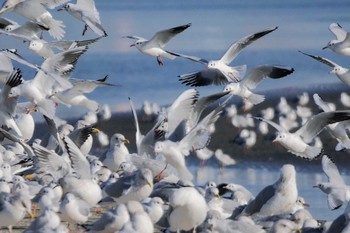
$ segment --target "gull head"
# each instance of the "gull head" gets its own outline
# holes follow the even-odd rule
[[[72,8],[72,4],[70,3],[65,4],[62,8],[57,9],[57,11],[63,11],[61,10],[70,11]]]
[[[7,25],[4,29],[4,31],[8,32],[12,31],[17,28],[19,27],[19,26],[11,24],[12,25]]]
[[[136,42],[130,45],[130,47],[134,47],[135,46],[137,48],[139,48],[147,41],[143,40],[137,40]]]
[[[240,84],[238,83],[231,83],[227,84],[224,88],[224,92],[230,92],[232,94],[238,94],[240,89]]]
[[[42,49],[44,44],[39,40],[32,40],[29,45],[28,47],[29,49],[34,51],[38,51]]]
[[[1,9],[0,10],[0,14],[2,14],[10,10],[17,4],[21,2],[23,0],[8,0],[4,2]]]
[[[283,165],[280,172],[281,172],[281,180],[284,181],[295,180],[296,174],[295,168],[294,165],[290,164],[286,164],[284,165]]]
[[[280,133],[278,133],[277,136],[273,141],[275,143],[276,142],[280,142],[280,143],[285,141],[287,138],[287,134],[282,132]]]
[[[111,139],[111,143],[112,145],[116,145],[129,144],[130,143],[129,140],[124,137],[124,135],[117,133],[113,135]]]
[[[336,40],[331,40],[326,46],[322,48],[323,50],[329,48],[331,49],[334,45],[338,43],[338,41]]]
[[[8,98],[12,98],[17,97],[19,96],[21,92],[19,86],[15,87],[11,88],[11,89],[8,95]]]
[[[164,145],[162,144],[165,144],[161,141],[160,141],[156,142],[156,143],[154,147],[154,152],[157,153],[161,153],[164,149]]]
[[[328,73],[333,74],[340,74],[342,70],[340,66],[336,66]]]
[[[209,61],[207,67],[210,68],[217,68],[218,64],[218,62],[216,61]]]

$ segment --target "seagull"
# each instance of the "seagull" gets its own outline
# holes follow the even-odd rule
[[[157,57],[157,61],[159,65],[163,65],[162,57],[165,57],[169,59],[174,59],[178,56],[168,51],[164,50],[166,45],[173,37],[182,32],[191,26],[191,23],[188,24],[179,26],[172,28],[159,31],[149,40],[146,39],[138,36],[125,36],[124,38],[134,39],[135,41],[134,43],[129,46],[131,47],[135,46],[141,53],[148,55]]]
[[[328,73],[333,74],[335,74],[342,82],[349,86],[350,86],[350,70],[347,68],[343,67],[332,61],[328,59],[322,57],[309,54],[302,52],[301,53],[310,57],[330,67],[332,67],[332,70]],[[350,53],[349,54],[350,56]]]
[[[346,149],[350,149],[350,139],[347,133],[345,124],[349,122],[345,121],[343,122],[339,122],[332,124],[327,125],[326,128],[330,135],[335,138],[338,142],[338,143],[335,148],[336,151],[338,151]],[[332,111],[330,107],[323,101],[319,95],[315,93],[313,96],[315,102],[318,106],[321,109],[325,112],[330,112]]]
[[[69,107],[74,106],[82,106],[94,112],[99,112],[99,103],[95,101],[88,98],[85,94],[90,93],[98,87],[107,86],[117,86],[104,81],[109,77],[105,76],[103,79],[93,80],[69,79],[73,86],[73,87],[62,90],[56,91],[52,94],[46,98],[52,99],[56,102],[61,103]]]
[[[39,38],[30,40],[30,42],[28,48],[43,58],[46,59],[54,55],[55,53],[53,48],[57,48],[59,50],[63,51],[77,47],[85,46],[89,45],[97,41],[102,37],[97,37],[97,38],[85,40],[59,41],[48,42],[44,40]]]
[[[246,36],[235,42],[231,45],[222,57],[218,60],[208,60],[192,56],[185,55],[181,54],[171,53],[177,56],[182,57],[202,64],[206,66],[206,69],[200,71],[181,75],[177,77],[181,78],[178,80],[189,86],[204,86],[213,84],[216,85],[226,84],[233,81],[238,82],[244,75],[246,71],[246,65],[238,66],[234,67],[228,66],[237,56],[241,51],[243,49],[255,41],[263,36],[276,30],[279,27],[274,27]]]
[[[275,222],[274,222],[272,227],[269,232],[270,233],[290,233],[299,232],[300,228],[299,230],[297,226],[293,221],[286,219],[280,219]]]
[[[66,193],[61,203],[60,204],[60,211],[59,209],[61,220],[66,221],[70,223],[74,223],[81,224],[87,222],[90,215],[90,211],[89,206],[86,202],[78,198],[73,194],[68,192],[69,193]]]
[[[243,211],[243,215],[249,216],[264,217],[289,213],[296,202],[297,201],[298,193],[296,181],[296,174],[295,167],[290,164],[286,164],[281,167],[280,173],[280,177],[275,183],[268,186],[261,190],[255,198],[247,205]]]
[[[111,136],[110,142],[110,146],[109,148],[104,155],[101,155],[100,159],[106,167],[107,167],[112,171],[117,171],[122,163],[127,161],[128,155],[130,154],[128,149],[125,145],[130,143],[128,139],[126,139],[124,135],[117,133],[116,133]]]
[[[259,66],[252,69],[248,75],[241,81],[236,83],[232,82],[228,84],[224,87],[224,92],[228,92],[232,95],[236,95],[242,97],[247,103],[247,101],[255,105],[260,103],[264,101],[265,97],[262,95],[254,94],[251,90],[255,89],[260,82],[265,78],[268,77],[273,79],[277,79],[282,78],[294,72],[294,69],[289,67],[275,66],[268,65]]]
[[[118,231],[130,220],[130,216],[127,208],[125,204],[118,204],[116,207],[111,209],[104,212],[100,218],[92,222],[88,232],[114,232]]]
[[[45,30],[46,32],[47,30],[48,29],[34,22],[28,21],[25,24],[21,25],[13,21],[8,21],[8,23],[6,27],[0,29],[0,33],[5,34],[7,35],[25,42],[28,41],[36,40],[40,40],[40,36],[37,35]]]
[[[342,55],[349,56],[350,54],[350,38],[348,32],[347,32],[337,23],[331,23],[329,27],[329,30],[333,33],[336,38],[336,39],[330,41],[327,45],[328,46],[323,47],[323,49],[329,48],[330,49],[336,53]]]
[[[318,157],[323,153],[323,149],[319,147],[313,146],[308,145],[312,140],[315,137],[329,124],[330,124],[350,119],[350,111],[334,111],[330,112],[323,112],[313,116],[301,127],[297,131],[293,133],[289,132],[281,126],[269,120],[259,117],[254,118],[266,122],[276,129],[278,132],[277,137],[272,142],[278,142],[284,147],[291,153],[297,156],[305,159],[312,160]]]
[[[207,206],[206,202],[204,198],[195,188],[191,187],[183,187],[174,191],[170,197],[169,203],[173,208],[168,217],[168,221],[170,225],[170,231],[179,231],[183,230],[188,231],[192,229],[194,233],[196,231],[196,227],[203,223],[207,215]]]
[[[316,185],[313,187],[319,188],[323,192],[327,194],[328,205],[331,210],[337,209],[341,207],[345,202],[349,202],[350,198],[350,189],[346,184],[341,176],[337,167],[330,157],[325,154],[322,158],[322,168],[324,172],[328,178],[328,182],[323,182]]]
[[[77,4],[69,3],[65,4],[63,8],[58,9],[58,11],[65,10],[74,17],[79,20],[83,21],[85,24],[84,29],[82,35],[84,36],[86,31],[88,27],[100,36],[105,36],[106,38],[107,34],[103,27],[102,27],[100,18],[99,13],[96,8],[94,0],[77,0]]]
[[[47,29],[49,33],[53,38],[58,39],[62,39],[65,33],[64,28],[65,26],[62,21],[56,20],[47,9],[52,9],[70,0],[61,0],[57,1],[45,0],[36,1],[36,0],[32,1],[12,0],[7,0],[3,5],[0,11],[0,15],[6,12],[14,12]]]

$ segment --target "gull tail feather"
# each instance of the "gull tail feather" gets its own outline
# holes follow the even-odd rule
[[[247,67],[247,65],[240,65],[242,66],[238,66],[232,67],[232,72],[233,76],[239,80],[242,80],[246,73]],[[237,80],[232,80],[235,81]]]
[[[324,151],[323,152],[323,148],[312,146],[307,146],[307,149],[306,147],[305,153],[306,157],[303,157],[309,160],[312,160],[317,158],[322,155]]]
[[[65,30],[62,28],[65,28],[65,26],[62,21],[59,20],[51,19],[49,27],[49,31],[48,31],[51,36],[55,39],[59,40],[63,38],[65,33]]]
[[[335,148],[336,151],[341,151],[345,149],[350,149],[350,139],[346,139],[345,141],[342,141],[337,144]]]
[[[260,103],[264,101],[265,100],[265,96],[263,95],[255,94],[253,94],[248,97],[248,101],[255,105]]]

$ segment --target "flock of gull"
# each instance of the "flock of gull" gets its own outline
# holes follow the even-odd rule
[[[171,59],[180,58],[203,64],[202,70],[179,75],[179,81],[190,88],[183,92],[167,107],[157,109],[153,128],[143,135],[140,129],[138,115],[131,98],[129,101],[135,124],[137,152],[130,153],[127,146],[130,141],[117,131],[109,137],[94,126],[111,118],[109,107],[101,104],[85,96],[98,87],[117,86],[107,82],[107,76],[96,80],[75,79],[71,77],[79,58],[88,50],[88,46],[103,39],[107,34],[102,25],[94,0],[77,0],[75,4],[67,0],[6,0],[0,10],[0,34],[28,43],[28,49],[44,59],[41,66],[30,62],[15,50],[8,48],[0,50],[0,81],[2,85],[0,104],[1,143],[0,152],[0,226],[12,232],[24,218],[27,222],[24,232],[185,232],[208,232],[257,233],[320,232],[331,233],[350,232],[350,220],[349,189],[330,156],[324,155],[319,133],[326,129],[338,143],[334,151],[350,150],[350,140],[347,133],[350,111],[336,111],[335,106],[322,100],[316,92],[313,96],[314,103],[321,109],[315,114],[306,106],[309,102],[308,93],[301,96],[297,110],[293,109],[282,96],[277,108],[265,108],[259,116],[252,116],[248,111],[265,100],[265,96],[253,92],[263,79],[280,79],[293,74],[294,68],[278,65],[263,65],[247,69],[247,65],[231,66],[232,61],[249,45],[279,28],[273,27],[246,36],[232,43],[220,59],[211,60],[166,50],[167,43],[180,33],[190,28],[191,23],[156,32],[150,40],[132,35],[124,37],[134,41],[130,46],[138,49],[141,53],[156,57],[158,65],[164,65],[163,58]],[[295,167],[291,164],[283,165],[275,182],[254,195],[239,183],[216,184],[210,180],[203,186],[193,185],[193,175],[186,164],[187,159],[195,154],[202,162],[214,155],[224,167],[233,164],[234,160],[220,149],[212,151],[207,147],[215,129],[215,123],[225,112],[232,124],[241,129],[239,139],[249,148],[255,145],[257,134],[266,135],[272,128],[277,133],[274,141],[282,145],[285,150],[302,159],[313,160],[321,158],[323,170],[329,180],[314,185],[327,195],[328,206],[331,210],[346,206],[344,213],[334,220],[324,221],[316,220],[306,208],[307,204],[298,194]],[[96,34],[97,38],[64,42],[65,24],[52,16],[53,9],[67,12],[83,23],[82,36],[90,29]],[[337,37],[325,47],[338,54],[350,56],[350,38],[339,24],[333,23],[328,28]],[[85,107],[89,112],[73,126],[56,116],[57,105]],[[332,68],[331,72],[347,85],[350,85],[349,70],[328,59],[300,52]],[[45,120],[49,132],[40,138],[33,138],[36,123],[32,117],[31,112],[39,112]],[[224,85],[222,92],[200,97],[199,91],[192,87]],[[12,61],[33,69],[37,72],[32,79],[24,80],[21,68],[14,68]],[[244,115],[238,115],[236,107],[231,100],[237,97],[243,101]],[[5,17],[11,13],[23,16],[27,21],[22,25]],[[341,92],[341,99],[346,107],[350,106],[349,95]],[[97,150],[93,148],[95,137],[106,150]],[[43,36],[47,33],[55,41],[44,41]],[[258,130],[254,129],[255,123],[259,123]]]

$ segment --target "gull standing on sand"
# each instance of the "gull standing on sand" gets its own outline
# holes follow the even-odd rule
[[[347,32],[337,23],[331,23],[329,27],[329,30],[333,33],[336,38],[336,39],[330,41],[327,45],[328,46],[323,47],[323,49],[329,48],[330,49],[334,52],[341,55],[350,56],[350,38],[348,32]]]
[[[322,57],[309,54],[301,52],[301,53],[314,59],[328,66],[334,68],[328,73],[333,74],[335,74],[342,82],[349,86],[350,86],[350,70],[347,68],[343,67],[332,61],[328,59]],[[349,42],[349,52],[350,50],[350,40]],[[350,53],[349,54],[350,56]]]
[[[296,172],[294,166],[290,164],[284,164],[281,169],[280,178],[273,184],[266,187],[262,190],[259,193],[245,208],[243,211],[243,215],[247,215],[249,216],[253,215],[257,217],[264,217],[289,213],[296,202],[298,197],[298,193],[296,181]]]
[[[102,27],[100,18],[99,13],[96,8],[94,0],[77,0],[76,4],[70,3],[65,4],[63,8],[59,9],[58,10],[58,11],[63,10],[65,10],[74,17],[79,20],[84,22],[85,23],[84,28],[82,34],[84,36],[86,31],[88,27],[93,31],[100,36],[107,36],[107,34],[103,27]]]
[[[223,152],[222,149],[216,149],[214,153],[214,154],[216,158],[220,163],[221,165],[220,169],[223,173],[224,168],[227,166],[233,165],[237,163],[231,156]]]
[[[309,143],[329,124],[338,122],[348,120],[350,119],[350,111],[334,111],[330,112],[323,112],[313,116],[301,127],[295,132],[291,133],[279,125],[274,122],[258,117],[254,118],[266,122],[276,129],[278,132],[277,137],[272,142],[278,142],[284,147],[291,153],[297,156],[305,159],[312,160],[320,156],[323,152],[323,148],[315,146],[311,146],[307,143]]]
[[[104,153],[106,154],[101,155],[100,159],[106,167],[107,167],[112,171],[118,171],[119,168],[122,163],[128,161],[127,156],[130,154],[128,149],[125,145],[130,143],[129,140],[124,137],[124,135],[117,133],[116,133],[111,136],[109,149]]]
[[[323,182],[316,185],[314,187],[318,188],[322,191],[327,194],[327,199],[329,208],[332,210],[339,208],[346,202],[349,202],[350,198],[350,189],[346,184],[341,176],[337,167],[333,161],[326,155],[325,154],[322,158],[322,168],[324,172],[328,178],[328,182]]]
[[[268,77],[272,79],[277,79],[282,78],[294,72],[295,69],[288,67],[265,65],[254,67],[242,81],[236,83],[232,82],[228,84],[224,87],[224,92],[229,92],[229,94],[239,96],[245,100],[245,102],[249,102],[255,105],[260,103],[264,101],[265,97],[263,95],[259,95],[252,92],[263,79]]]
[[[207,215],[207,206],[206,202],[204,198],[195,188],[191,187],[183,187],[174,191],[170,197],[169,203],[173,208],[170,213],[168,217],[168,221],[170,225],[170,231],[179,231],[183,230],[188,231],[192,229],[194,233],[197,226],[203,223]]]
[[[65,26],[62,21],[56,20],[47,9],[52,9],[70,0],[49,1],[51,0],[30,0],[26,1],[18,0],[7,0],[3,5],[0,11],[0,15],[6,12],[13,12],[18,14],[28,19],[33,22],[34,22],[47,29],[49,33],[53,38],[58,39],[62,39],[65,33],[64,28]]]
[[[89,217],[90,217],[90,212],[89,205],[84,201],[76,197],[74,194],[70,193],[66,193],[62,201],[61,201],[59,210],[61,219],[70,223],[74,223],[81,224],[87,222]]]
[[[191,26],[191,23],[184,25],[183,25],[168,29],[163,30],[158,32],[154,34],[152,38],[148,40],[144,38],[137,36],[125,36],[125,38],[134,39],[135,41],[134,43],[129,46],[131,47],[135,46],[141,53],[148,55],[157,57],[157,61],[159,65],[163,65],[162,57],[165,57],[169,59],[175,59],[177,56],[170,52],[165,50],[166,45],[171,39]]]
[[[217,85],[226,84],[230,82],[238,82],[244,75],[246,71],[246,65],[238,66],[234,67],[228,66],[237,56],[241,51],[243,49],[255,41],[263,36],[276,30],[279,27],[273,27],[247,36],[233,43],[219,60],[208,60],[192,56],[180,54],[173,53],[174,55],[182,57],[202,64],[206,66],[206,69],[196,72],[185,74],[179,76],[179,81],[189,86],[196,86]]]

